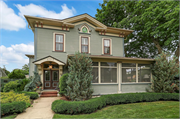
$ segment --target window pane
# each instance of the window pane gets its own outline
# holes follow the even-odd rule
[[[105,47],[104,51],[105,49],[104,53],[106,54],[110,54],[110,47]]]
[[[82,46],[82,52],[88,52],[88,46]]]
[[[105,66],[116,67],[117,65],[117,63],[109,62],[101,62],[101,66]]]
[[[84,45],[88,45],[88,38],[82,37],[82,44]]]
[[[122,63],[122,67],[136,67],[136,64],[134,63]]]
[[[64,43],[63,42],[63,35],[56,35],[56,42]]]
[[[98,67],[93,67],[92,73],[93,77],[92,83],[98,83]]]
[[[110,45],[109,40],[104,40],[104,46],[105,46],[109,47]]]
[[[136,82],[136,69],[134,68],[122,68],[122,82]]]
[[[59,65],[53,65],[53,69],[54,68],[58,69],[59,67]]]
[[[45,81],[50,81],[50,71],[45,71]]]
[[[101,68],[101,83],[117,83],[117,68]]]
[[[151,76],[151,70],[149,69],[142,69],[138,68],[138,82],[150,82]]]
[[[145,68],[150,68],[150,64],[138,64],[138,67]]]
[[[98,62],[92,62],[92,66],[98,66]]]
[[[63,44],[57,43],[56,44],[56,50],[63,51]]]
[[[53,80],[54,81],[58,81],[58,71],[53,71],[53,78],[52,76]]]

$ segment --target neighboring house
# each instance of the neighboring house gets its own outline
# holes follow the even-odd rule
[[[7,76],[4,70],[0,67],[0,78],[3,77]]]
[[[146,89],[151,82],[151,74],[150,65],[155,59],[133,58],[124,57],[124,41],[127,36],[133,32],[132,30],[121,29],[119,28],[108,27],[89,15],[87,14],[83,14],[77,16],[61,20],[29,16],[24,16],[28,22],[28,27],[33,31],[34,35],[34,55],[26,55],[29,59],[29,76],[32,76],[35,69],[40,74],[43,85],[43,89],[54,89],[58,85],[59,79],[63,74],[68,72],[67,59],[72,56],[78,51],[82,53],[87,53],[93,61],[93,74],[92,87],[94,90],[94,94],[126,93],[127,92],[145,92]]]

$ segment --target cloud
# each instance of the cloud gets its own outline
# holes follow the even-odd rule
[[[0,60],[1,68],[3,64],[4,65],[11,65],[15,64],[19,66],[20,67],[13,67],[16,68],[23,68],[21,67],[25,64],[28,64],[29,63],[29,59],[24,55],[27,54],[34,54],[34,48],[33,43],[29,44],[22,44],[24,43],[20,44],[11,45],[11,47],[6,47],[3,45],[0,46],[0,52],[1,50],[0,55],[1,56]]]
[[[25,28],[26,26],[25,20],[21,17],[15,14],[13,9],[8,7],[5,2],[4,2],[1,0],[0,1],[0,29],[11,30],[11,31],[13,30],[17,31],[22,28]]]
[[[72,7],[70,10],[66,5],[66,4],[61,5],[62,9],[63,10],[59,13],[54,12],[56,11],[52,11],[48,10],[42,6],[33,4],[31,2],[31,4],[23,6],[19,4],[15,5],[19,10],[19,12],[20,10],[19,15],[23,17],[25,15],[37,16],[50,18],[61,19],[62,19],[73,16],[76,12],[76,10]]]

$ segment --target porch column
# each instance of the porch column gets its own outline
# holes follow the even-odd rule
[[[121,93],[122,92],[121,88],[122,78],[122,63],[117,63],[118,71],[118,93]]]
[[[63,73],[63,66],[61,65],[59,65],[59,79],[60,79]]]

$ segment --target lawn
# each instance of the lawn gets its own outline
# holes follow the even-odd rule
[[[116,105],[112,106],[108,106],[102,109],[90,114],[72,115],[55,114],[53,118],[55,119],[56,118],[179,118],[179,102],[177,101],[157,101],[155,102],[144,102],[140,103],[124,104]]]
[[[13,119],[18,115],[16,114],[12,115],[2,117],[2,119]]]

